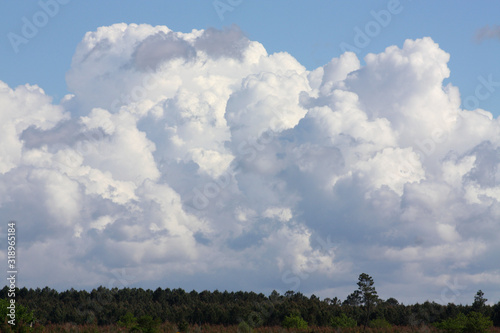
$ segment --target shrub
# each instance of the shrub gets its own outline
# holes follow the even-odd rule
[[[464,328],[463,333],[485,333],[489,331],[489,328],[493,326],[493,322],[486,317],[480,313],[476,312],[472,312],[468,314],[466,323]]]
[[[142,331],[144,333],[154,333],[158,332],[159,327],[160,323],[158,320],[154,320],[152,316],[146,315],[144,315],[137,319],[137,322],[139,327]]]
[[[347,316],[346,314],[342,313],[341,315],[336,317],[332,318],[331,322],[331,326],[335,328],[345,328],[356,327],[357,325],[357,321]]]
[[[182,320],[180,320],[177,324],[178,330],[181,332],[187,332],[189,328],[189,323],[184,319]]]
[[[308,324],[303,318],[298,315],[291,315],[284,318],[282,325],[285,328],[291,328],[304,329],[308,328]]]
[[[121,316],[118,322],[116,323],[120,326],[122,326],[130,330],[131,329],[136,326],[137,326],[137,320],[131,312],[127,312],[125,315]]]
[[[456,317],[447,319],[442,322],[437,324],[436,327],[444,330],[450,333],[485,333],[489,331],[489,328],[493,326],[493,322],[486,317],[480,313],[476,312],[471,312],[466,316],[461,313]]]
[[[387,320],[383,319],[379,318],[381,319],[376,319],[369,322],[369,327],[374,328],[390,328],[391,326],[391,325]]]
[[[252,333],[253,331],[252,327],[247,323],[244,321],[243,321],[239,324],[237,332],[240,333]]]
[[[16,310],[15,315],[15,323],[19,329],[27,327],[35,321],[34,312],[21,304],[15,303],[15,308]],[[8,316],[9,312],[8,306],[11,304],[9,299],[0,299],[0,321],[5,322],[12,319]]]
[[[463,332],[464,329],[466,324],[467,318],[463,313],[461,313],[455,317],[451,318],[449,318],[435,325],[438,328],[450,333],[459,333]]]

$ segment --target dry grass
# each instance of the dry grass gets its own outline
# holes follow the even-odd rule
[[[390,328],[366,328],[365,332],[362,327],[340,329],[336,329],[329,327],[318,327],[312,326],[307,329],[285,329],[278,326],[272,327],[261,327],[253,329],[253,333],[325,333],[329,332],[338,333],[426,333],[437,333],[441,331],[431,326],[422,326],[418,327],[402,326],[403,327],[394,326]],[[105,326],[89,325],[74,325],[69,323],[56,325],[53,324],[44,326],[38,325],[32,328],[31,332],[42,333],[96,333],[129,332],[125,328],[114,325]],[[201,332],[208,333],[238,333],[238,325],[231,326],[215,325],[195,325],[189,327],[188,332],[193,333]],[[176,325],[171,323],[164,323],[160,325],[158,332],[165,333],[174,333],[178,332]],[[500,333],[500,327],[492,327],[489,333]]]

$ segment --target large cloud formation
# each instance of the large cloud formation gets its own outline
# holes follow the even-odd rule
[[[491,300],[500,298],[498,261],[500,224],[500,123],[485,110],[462,111],[459,90],[451,84],[443,85],[443,80],[449,77],[448,54],[429,38],[406,41],[402,48],[391,46],[381,53],[367,55],[363,67],[355,54],[349,52],[310,72],[288,53],[268,54],[260,43],[249,40],[234,26],[221,31],[213,29],[179,33],[162,26],[116,24],[87,33],[77,48],[66,80],[71,93],[57,105],[38,86],[0,87],[1,122],[0,187],[1,219],[18,221],[20,281],[30,287],[82,288],[128,286],[269,291],[298,290],[323,297],[344,297],[355,288],[356,276],[365,271],[374,277],[381,297],[395,297],[404,301],[471,302],[475,291],[482,289]]]

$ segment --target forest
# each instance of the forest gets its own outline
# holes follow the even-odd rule
[[[500,332],[500,301],[488,306],[484,293],[479,290],[470,305],[459,305],[451,303],[444,305],[428,301],[411,305],[402,304],[394,298],[383,300],[379,298],[372,277],[364,273],[359,276],[358,288],[343,301],[336,297],[321,299],[314,295],[308,297],[299,292],[288,291],[283,294],[274,291],[268,296],[256,292],[187,291],[180,289],[158,288],[154,290],[138,288],[113,288],[99,287],[90,291],[72,289],[60,292],[48,287],[32,289],[22,288],[16,290],[17,322],[15,326],[7,324],[8,286],[0,290],[1,315],[4,320],[0,327],[2,332],[197,332],[394,332]]]

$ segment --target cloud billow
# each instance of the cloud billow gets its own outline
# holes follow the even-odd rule
[[[347,53],[310,72],[287,52],[268,54],[260,43],[249,40],[235,27],[220,31],[213,29],[179,33],[162,26],[116,24],[87,34],[77,48],[66,80],[71,93],[57,106],[38,86],[0,87],[2,153],[0,157],[0,202],[3,221],[17,218],[23,258],[19,263],[25,285],[85,288],[114,282],[116,270],[126,270],[134,279],[127,282],[149,287],[170,286],[211,289],[298,290],[326,297],[348,295],[358,274],[365,271],[382,281],[379,294],[409,302],[436,299],[454,278],[465,286],[463,303],[478,289],[489,290],[493,298],[500,296],[500,273],[493,263],[500,248],[497,241],[500,194],[499,121],[485,110],[462,111],[459,89],[442,81],[449,77],[448,56],[430,37],[406,41],[402,47],[391,46],[379,54],[368,54],[363,67],[354,53]]]

